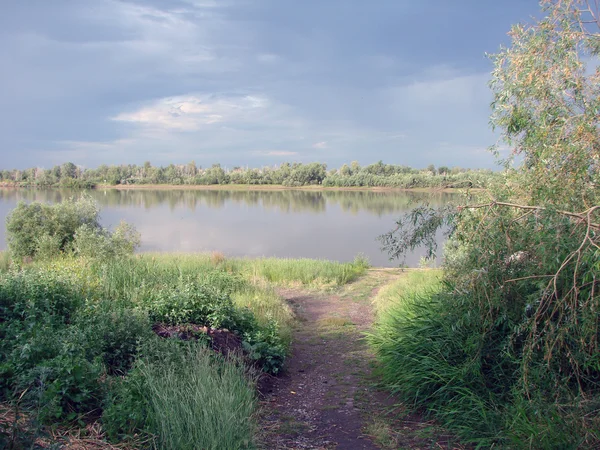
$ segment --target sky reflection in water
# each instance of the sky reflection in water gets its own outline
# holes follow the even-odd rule
[[[284,190],[280,191],[214,190],[109,190],[90,191],[101,207],[102,223],[110,227],[123,220],[135,225],[142,235],[142,251],[165,251],[188,252],[219,251],[231,256],[271,256],[297,258],[303,257],[350,261],[359,253],[365,254],[374,266],[398,266],[398,261],[390,262],[385,254],[381,252],[377,236],[393,228],[396,219],[417,204],[427,201],[434,206],[449,202],[453,194],[443,193],[431,194],[407,192],[339,191],[318,191]],[[70,190],[0,189],[0,218],[4,221],[9,211],[15,207],[18,201],[37,201],[55,203],[79,193]],[[418,253],[407,257],[406,265],[417,266],[420,257]],[[0,230],[0,248],[6,248],[5,227]]]

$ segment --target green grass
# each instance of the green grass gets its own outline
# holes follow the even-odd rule
[[[253,377],[240,363],[219,357],[200,344],[185,350],[183,357],[171,348],[149,363],[145,345],[137,345],[157,339],[149,328],[157,321],[181,325],[191,322],[216,328],[223,327],[238,334],[250,359],[265,370],[276,373],[280,368],[290,343],[294,317],[291,308],[264,278],[256,279],[249,260],[231,261],[214,255],[181,255],[164,254],[139,256],[101,261],[67,256],[28,264],[17,272],[3,270],[0,274],[0,321],[9,325],[1,330],[0,351],[1,370],[0,401],[10,401],[14,392],[26,392],[27,410],[45,424],[84,420],[90,414],[104,411],[102,419],[107,435],[114,441],[155,434],[159,448],[250,448],[255,431],[253,419],[256,408]]]
[[[194,254],[174,253],[145,253],[137,256],[138,260],[145,261],[148,266],[154,265],[158,266],[167,273],[186,274],[217,268],[241,276],[248,281],[266,281],[272,284],[282,284],[299,283],[303,285],[313,285],[317,286],[328,285],[340,286],[349,283],[365,273],[369,266],[367,261],[362,256],[357,256],[353,262],[345,263],[326,260],[306,259],[268,258],[226,258],[219,254],[198,253]]]
[[[276,322],[279,328],[279,333],[282,339],[288,344],[291,342],[291,335],[294,322],[294,315],[290,306],[277,294],[273,288],[269,287],[248,285],[232,294],[232,298],[235,304],[239,307],[245,307],[251,310],[257,319],[258,323],[262,326],[266,326],[272,320]]]
[[[373,331],[369,334],[368,339],[380,363],[378,371],[388,389],[401,397],[408,404],[423,408],[437,416],[443,423],[461,436],[476,439],[488,445],[492,442],[499,429],[499,417],[491,403],[492,397],[482,382],[478,366],[469,356],[475,347],[479,346],[481,342],[469,341],[469,334],[461,333],[461,329],[455,329],[456,321],[448,298],[439,293],[442,286],[439,280],[439,271],[412,271],[379,293],[374,303],[378,312]]]
[[[13,392],[26,392],[27,409],[43,424],[83,421],[91,413],[101,413],[105,432],[114,441],[156,438],[158,448],[252,448],[255,431],[254,417],[256,405],[252,376],[237,362],[220,358],[201,344],[148,351],[148,341],[160,346],[150,328],[155,321],[183,325],[191,322],[216,328],[225,327],[241,336],[247,356],[265,370],[275,373],[279,370],[289,347],[294,320],[293,310],[276,291],[277,286],[298,285],[317,288],[337,287],[354,280],[366,271],[368,265],[360,258],[351,263],[308,260],[226,258],[220,254],[147,254],[104,260],[66,256],[29,263],[16,272],[7,270],[10,263],[7,253],[0,253],[0,321],[9,324],[0,342],[1,376],[0,401],[10,401]],[[326,325],[348,326],[352,324],[334,322]],[[182,342],[162,343],[177,346]]]
[[[145,379],[151,412],[149,416],[150,428],[157,437],[157,447],[167,450],[189,450],[202,449],[211,450],[252,448],[255,432],[254,414],[256,406],[256,400],[254,388],[242,363],[234,361],[228,361],[215,356],[213,352],[197,344],[185,344],[172,349],[169,357],[153,361],[141,360],[140,369]]]
[[[248,308],[255,316],[259,324],[264,326],[271,321],[276,321],[282,338],[289,342],[293,321],[293,313],[288,304],[269,285],[251,282],[249,278],[222,263],[215,265],[208,254],[144,254],[130,259],[116,261],[110,264],[94,268],[95,274],[103,279],[102,286],[107,296],[123,298],[134,304],[142,305],[150,302],[156,291],[167,286],[177,286],[189,280],[206,284],[231,296],[235,305],[242,308]]]
[[[225,265],[232,270],[242,274],[249,279],[264,280],[270,283],[283,285],[296,283],[306,286],[324,287],[329,286],[341,286],[354,280],[365,273],[369,265],[361,258],[357,258],[353,263],[343,263],[325,260],[301,259],[264,258],[256,259],[238,259],[229,260]]]
[[[377,314],[382,314],[390,308],[401,308],[400,304],[406,299],[411,298],[418,294],[425,292],[429,290],[434,290],[440,286],[440,282],[442,271],[437,269],[423,269],[419,270],[412,270],[401,276],[398,280],[383,287],[373,301],[374,306]]]

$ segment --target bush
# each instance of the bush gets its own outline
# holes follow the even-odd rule
[[[0,280],[0,397],[7,400],[26,392],[23,398],[24,405],[38,411],[40,420],[48,422],[69,421],[100,407],[104,396],[103,375],[127,372],[134,360],[140,340],[152,336],[147,315],[108,301],[86,301],[82,294],[83,290],[68,277],[39,269],[30,270],[5,274]]]
[[[134,368],[125,377],[112,379],[109,384],[107,396],[104,403],[102,418],[103,429],[111,442],[122,442],[126,440],[140,439],[138,435],[142,434],[142,439],[150,439],[151,437],[148,432],[148,422],[150,411],[150,406],[144,377],[139,368]]]
[[[84,196],[79,200],[70,199],[55,205],[36,203],[27,204],[21,201],[8,216],[6,224],[7,228],[7,241],[13,260],[20,261],[25,257],[34,257],[40,245],[40,241],[47,252],[49,240],[43,237],[54,239],[57,246],[56,251],[67,251],[73,240],[77,229],[83,225],[99,229],[99,210],[95,202],[88,196]]]
[[[102,228],[95,228],[89,225],[83,225],[76,230],[72,246],[73,251],[75,255],[102,260],[112,259],[129,255],[140,245],[140,234],[130,225],[122,222],[112,233]]]
[[[100,356],[107,370],[110,375],[122,375],[129,371],[137,353],[140,342],[150,338],[153,334],[148,316],[145,312],[130,309],[117,305],[111,301],[102,301],[88,305],[75,317],[73,325],[84,331],[87,342],[87,350],[90,357]]]
[[[172,324],[180,324],[191,323],[209,326],[213,328],[227,328],[232,329],[236,328],[234,307],[230,297],[225,293],[211,286],[192,281],[188,281],[175,286],[154,291],[151,297],[145,300],[152,320]]]
[[[411,390],[417,404],[423,405],[467,439],[482,445],[516,448],[597,448],[600,444],[600,358],[598,318],[600,303],[598,276],[600,265],[600,153],[600,89],[600,74],[593,61],[600,53],[598,23],[586,17],[600,15],[600,5],[585,1],[547,0],[541,2],[545,16],[531,24],[518,24],[511,29],[512,44],[492,57],[495,66],[490,84],[494,94],[492,125],[499,128],[505,145],[512,149],[511,156],[502,162],[506,171],[486,195],[445,211],[422,208],[412,211],[384,241],[393,254],[430,242],[435,232],[449,223],[452,235],[445,262],[445,284],[441,293],[421,299],[410,308],[411,313],[398,309],[388,321],[397,325],[388,328],[383,321],[379,343],[391,384]]]
[[[99,225],[99,206],[87,195],[82,195],[80,199],[71,198],[55,205],[36,203],[27,204],[20,202],[7,218],[7,242],[13,261],[20,262],[25,258],[34,258],[47,259],[56,257],[59,253],[66,253],[75,250],[76,254],[92,257],[107,258],[132,253],[140,242],[139,236],[132,226],[122,223],[113,234]]]

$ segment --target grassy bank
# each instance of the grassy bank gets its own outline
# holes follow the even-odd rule
[[[515,386],[519,371],[520,359],[512,355],[501,339],[505,324],[499,321],[493,330],[486,329],[477,312],[472,309],[469,298],[454,292],[448,292],[440,280],[441,271],[412,271],[405,277],[381,290],[374,302],[377,312],[377,320],[368,339],[379,360],[379,372],[386,387],[416,409],[436,419],[445,427],[463,440],[480,448],[543,449],[563,448],[567,449],[596,448],[599,437],[598,404],[592,397],[579,399],[573,402],[556,405],[535,390],[542,385],[532,384],[541,378],[540,373],[548,373],[548,365],[543,362],[528,372],[532,385],[529,397],[522,395]],[[491,356],[493,350],[501,345],[505,348],[503,359],[496,359]],[[566,385],[558,382],[553,388],[557,391]]]
[[[227,259],[220,255],[147,254],[101,261],[88,258],[61,257],[36,261],[20,268],[11,265],[8,257],[4,252],[0,257],[0,401],[30,418],[29,428],[41,432],[47,425],[100,423],[107,437],[114,441],[128,441],[131,446],[187,449],[254,448],[256,397],[254,383],[260,370],[275,373],[281,370],[288,350],[294,317],[290,308],[276,293],[274,285],[332,286],[347,283],[367,269],[363,261],[347,264],[324,261],[261,259]],[[0,423],[0,442],[14,446],[13,423]],[[160,337],[153,332],[157,324],[168,331],[170,338]]]

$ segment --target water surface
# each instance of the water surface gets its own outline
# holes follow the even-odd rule
[[[293,190],[272,191],[260,190],[124,190],[109,189],[88,191],[100,203],[103,226],[112,227],[124,220],[134,225],[142,235],[142,251],[165,251],[188,252],[220,251],[231,256],[269,256],[298,258],[303,257],[350,261],[359,253],[366,255],[374,266],[398,266],[398,261],[389,262],[386,254],[381,252],[377,236],[392,229],[396,219],[419,203],[428,202],[433,205],[440,205],[449,201],[455,194],[443,193],[434,194],[391,191],[315,191]],[[0,219],[4,222],[9,211],[15,207],[18,201],[55,203],[80,194],[76,191],[53,189],[0,189]],[[417,265],[420,257],[418,253],[409,256],[405,263],[410,266]],[[5,227],[0,228],[0,248],[6,248]]]

